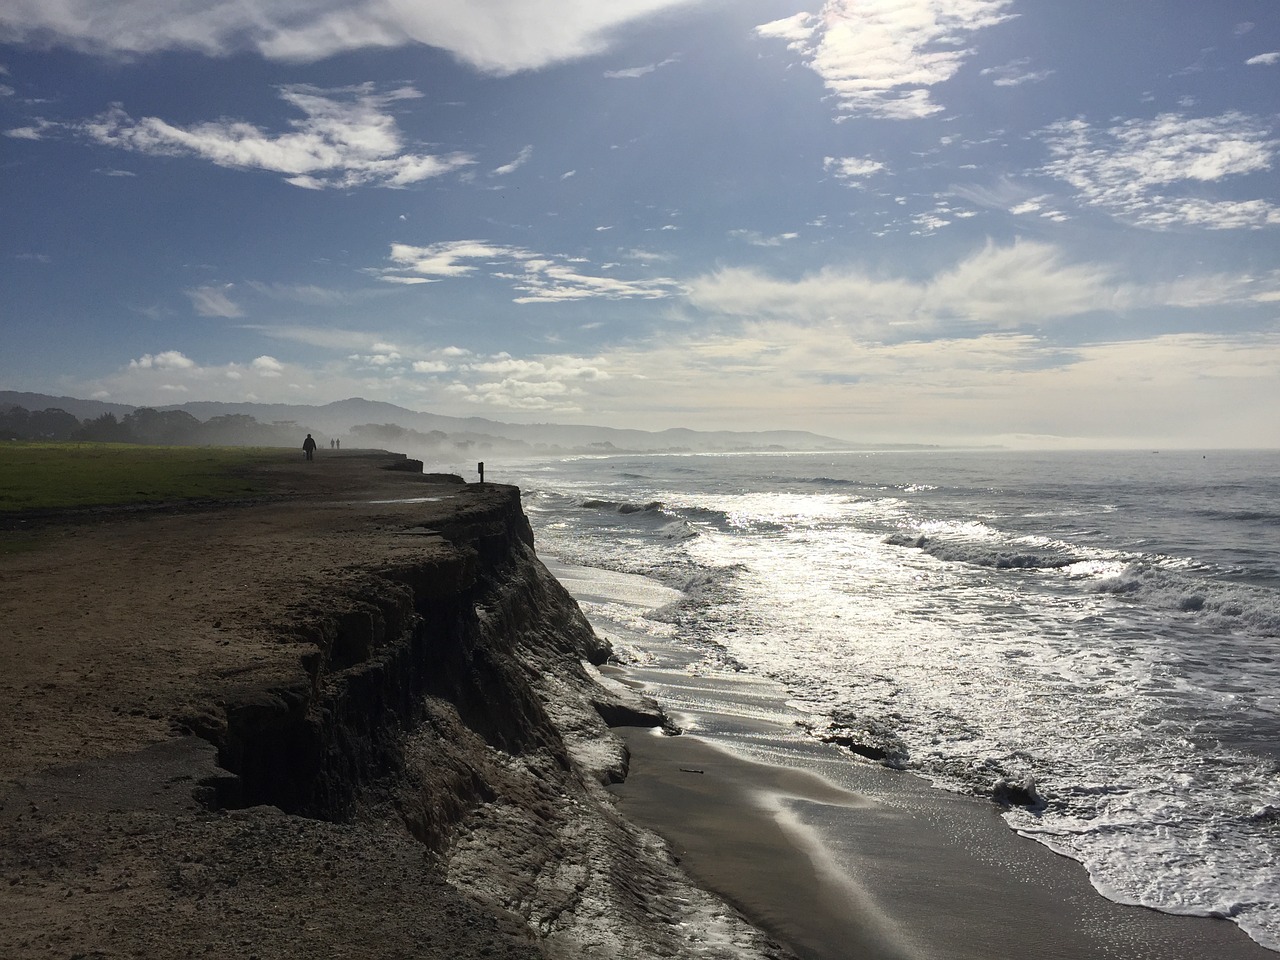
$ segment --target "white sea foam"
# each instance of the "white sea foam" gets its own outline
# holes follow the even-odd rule
[[[851,764],[872,756],[917,771],[945,788],[994,795],[1008,803],[1011,826],[1085,863],[1098,889],[1111,898],[1176,912],[1230,917],[1259,942],[1280,950],[1280,586],[1280,539],[1276,535],[1280,456],[1201,456],[946,454],[625,458],[567,464],[536,474],[538,542],[568,560],[648,576],[680,591],[643,618],[600,602],[599,612],[644,641],[684,645],[694,672],[738,671],[778,680],[813,734],[849,744]],[[592,498],[615,507],[583,509]]]

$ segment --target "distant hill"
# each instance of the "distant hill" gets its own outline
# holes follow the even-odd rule
[[[513,424],[476,417],[462,418],[415,411],[389,403],[353,398],[317,406],[309,405],[198,401],[153,408],[162,411],[184,411],[202,422],[217,417],[249,416],[263,425],[296,424],[299,432],[311,432],[322,438],[350,436],[354,427],[389,424],[422,434],[445,434],[449,442],[462,446],[512,446],[532,451],[610,450],[642,452],[767,450],[771,449],[840,450],[857,448],[850,442],[805,431],[704,431],[682,428],[652,431],[566,424]],[[109,413],[121,418],[139,408],[130,405],[0,390],[0,410],[19,405],[31,411],[57,407],[85,420]]]
[[[84,400],[68,397],[59,397],[41,394],[9,391],[0,391],[0,409],[6,409],[17,406],[33,411],[55,408],[63,410],[82,420],[95,418],[110,412],[118,418],[135,411],[136,406],[92,400]]]

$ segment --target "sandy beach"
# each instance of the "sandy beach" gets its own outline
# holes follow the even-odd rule
[[[625,665],[614,676],[656,697],[687,732],[674,738],[651,730],[625,731],[632,758],[629,778],[613,788],[624,814],[669,840],[683,868],[805,959],[824,960],[859,957],[906,960],[997,957],[1017,943],[1018,951],[1045,958],[1085,958],[1265,960],[1274,956],[1226,920],[1169,915],[1106,900],[1093,889],[1081,865],[1011,831],[992,802],[937,790],[920,778],[853,758],[844,748],[811,740],[798,730],[782,689],[766,680],[707,669],[674,644],[649,662]],[[644,605],[669,601],[665,588],[615,573],[550,564],[581,601]]]

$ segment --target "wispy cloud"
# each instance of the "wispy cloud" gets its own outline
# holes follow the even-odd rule
[[[1012,0],[878,0],[869,4],[851,0],[827,0],[820,15],[804,13],[756,27],[760,37],[785,40],[823,80],[844,113],[895,119],[915,119],[935,114],[944,108],[931,99],[931,88],[952,78],[973,52],[963,45],[968,34],[1009,20]]]
[[[652,73],[661,68],[677,62],[675,58],[668,58],[659,62],[642,66],[604,72],[605,77],[611,79],[635,79]]]
[[[1245,61],[1246,65],[1274,65],[1280,62],[1280,51],[1275,51],[1258,55],[1250,58]]]
[[[754,230],[731,230],[730,236],[740,239],[753,246],[764,247],[778,247],[798,238],[800,234],[793,232],[787,232],[775,235],[766,235]]]
[[[1176,282],[1141,286],[1119,281],[1110,269],[1095,263],[1070,262],[1055,245],[1021,240],[1005,247],[990,243],[953,266],[923,280],[889,277],[856,268],[828,268],[793,279],[777,279],[754,269],[725,268],[690,281],[688,299],[695,306],[710,313],[749,319],[778,319],[800,324],[836,323],[861,340],[891,341],[965,331],[1027,329],[1092,312],[1138,309],[1154,306],[1184,307],[1253,303],[1264,290],[1280,289],[1280,280],[1228,275],[1199,276]]]
[[[508,163],[498,167],[492,171],[493,175],[500,176],[510,174],[529,161],[533,153],[533,145],[526,145],[520,152],[517,157]]]
[[[228,292],[230,287],[205,286],[186,291],[197,314],[208,317],[235,318],[243,316],[243,311],[236,303],[232,301]]]
[[[301,325],[259,325],[243,324],[240,329],[252,330],[274,340],[285,342],[298,343],[320,348],[346,352],[375,352],[375,345],[385,338],[367,332],[336,328]]]
[[[1108,274],[1097,266],[1065,263],[1060,251],[1043,243],[1021,242],[1005,247],[989,244],[954,267],[926,281],[883,277],[856,269],[824,269],[795,280],[780,280],[749,269],[727,268],[697,279],[690,284],[690,300],[701,309],[735,316],[785,319],[805,323],[839,320],[861,338],[903,338],[955,325],[1012,328],[1081,313],[1096,306]]]
[[[53,2],[19,2],[0,13],[0,30],[10,42],[54,42],[97,54],[136,55],[168,50],[191,50],[218,57],[250,49],[275,60],[314,61],[348,50],[420,44],[440,48],[482,72],[504,75],[595,54],[607,49],[611,33],[622,25],[694,0],[612,0],[609,4],[555,0],[489,0],[483,3],[397,3],[384,0],[224,0],[175,5],[168,0],[61,0]]]
[[[1027,83],[1044,81],[1055,72],[1051,70],[1035,71],[1027,69],[1030,63],[1030,58],[1021,58],[997,67],[984,68],[980,71],[980,75],[993,77],[993,85],[998,87],[1017,86]]]
[[[1036,215],[1041,218],[1057,222],[1064,222],[1072,218],[1052,204],[1052,194],[1043,194],[1026,199],[1008,208],[1009,213],[1016,216]]]
[[[1083,120],[1061,121],[1048,129],[1048,145],[1053,158],[1042,171],[1072,185],[1082,201],[1139,226],[1158,228],[1186,225],[1214,229],[1253,228],[1280,225],[1280,208],[1268,200],[1209,199],[1188,189],[1270,169],[1277,145],[1273,132],[1260,121],[1235,111],[1215,117],[1191,118],[1166,112],[1152,120],[1131,120],[1100,130]],[[1183,196],[1174,194],[1182,186]]]
[[[286,182],[309,189],[364,186],[402,187],[461,168],[475,162],[466,154],[430,155],[406,149],[394,117],[387,108],[395,102],[422,96],[410,86],[379,93],[370,83],[353,87],[327,90],[305,85],[281,87],[280,97],[303,113],[305,118],[291,121],[287,131],[271,132],[242,121],[220,120],[180,127],[157,117],[131,118],[119,104],[91,120],[70,126],[73,131],[101,144],[148,155],[196,157],[224,167],[286,174]]]
[[[418,282],[470,276],[482,271],[488,276],[508,282],[519,295],[512,299],[517,303],[556,302],[591,299],[660,299],[672,296],[680,289],[676,281],[667,278],[625,279],[585,274],[580,268],[581,259],[542,255],[523,248],[493,244],[485,241],[465,240],[420,246],[398,243],[391,244],[390,256],[393,266],[376,272],[381,279],[393,282]]]
[[[28,125],[9,129],[4,131],[4,135],[11,138],[35,141],[42,140],[50,130],[57,128],[57,124],[42,120],[38,120]]]
[[[311,284],[291,284],[276,282],[255,281],[247,281],[244,285],[259,294],[272,300],[305,304],[309,306],[320,307],[346,306],[364,301],[376,296],[380,296],[384,291],[376,289],[342,290]]]

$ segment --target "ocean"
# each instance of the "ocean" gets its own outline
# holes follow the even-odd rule
[[[1229,917],[1261,945],[1280,951],[1280,452],[1045,452],[915,452],[622,455],[490,464],[490,479],[520,485],[541,554],[570,564],[647,577],[669,588],[654,609],[584,603],[587,614],[630,661],[643,663],[677,647],[689,663],[778,683],[800,735],[844,745],[851,763],[878,763],[926,778],[939,788],[990,797],[1003,805],[1010,828],[1082,863],[1103,896],[1172,913]]]

